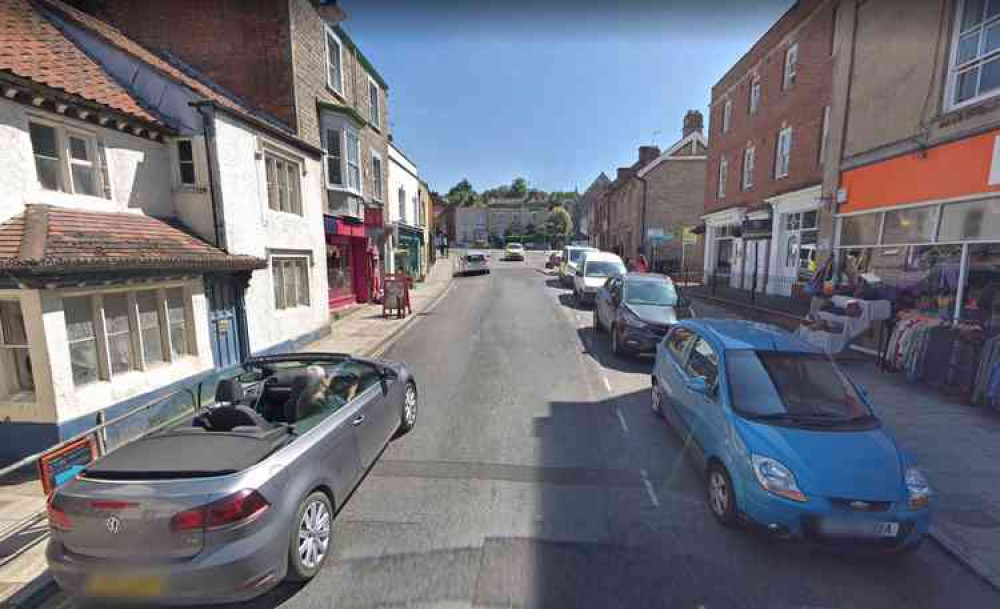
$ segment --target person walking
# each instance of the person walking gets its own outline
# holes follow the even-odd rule
[[[639,254],[638,259],[635,266],[635,270],[641,273],[645,273],[649,271],[649,265],[647,260],[644,254]]]

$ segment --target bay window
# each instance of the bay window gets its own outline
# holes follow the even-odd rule
[[[19,301],[0,301],[0,360],[2,360],[2,369],[0,375],[5,385],[0,390],[3,395],[14,395],[34,391],[34,385],[31,360],[23,316]]]
[[[345,131],[346,149],[347,185],[348,189],[360,193],[361,189],[360,152],[360,140],[357,132],[352,130]]]

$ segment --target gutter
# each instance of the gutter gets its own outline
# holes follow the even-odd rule
[[[219,208],[221,203],[221,194],[216,177],[219,171],[214,124],[214,110],[217,106],[213,103],[191,102],[202,117],[206,149],[209,187],[213,220],[215,246],[228,252],[225,241],[225,229],[223,217]]]

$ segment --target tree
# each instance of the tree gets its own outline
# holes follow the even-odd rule
[[[520,198],[525,196],[528,192],[528,183],[526,179],[522,177],[518,177],[513,180],[509,191],[512,197],[516,197]]]
[[[472,204],[476,198],[476,193],[468,179],[463,179],[450,189],[445,197],[449,204],[453,206],[467,206]]]
[[[573,228],[573,224],[572,219],[568,211],[560,205],[555,207],[550,211],[547,221],[548,233],[556,237],[561,236],[565,237],[571,235]]]

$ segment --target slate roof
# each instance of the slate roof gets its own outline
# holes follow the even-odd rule
[[[160,124],[159,120],[141,106],[139,101],[123,88],[97,63],[90,58],[70,40],[28,0],[0,0],[0,69],[36,83],[94,102],[150,123]]]
[[[0,224],[0,270],[32,272],[36,274],[52,274],[109,270],[249,270],[266,267],[265,261],[256,257],[228,254],[166,221],[135,213],[100,212],[43,205],[28,205],[24,212]]]

